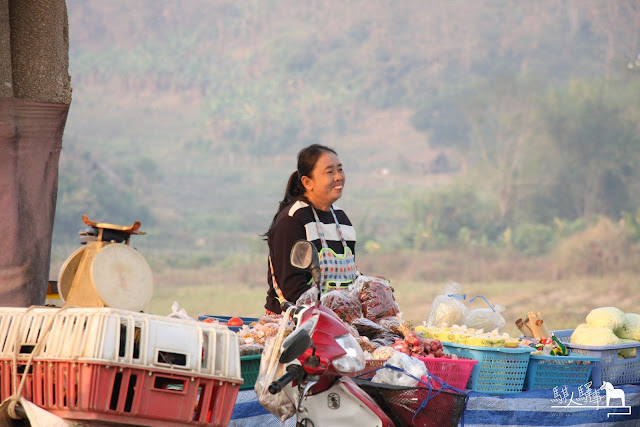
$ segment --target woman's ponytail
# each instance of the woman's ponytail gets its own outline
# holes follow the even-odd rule
[[[298,171],[296,169],[290,176],[286,186],[285,191],[284,197],[279,203],[278,209],[274,216],[267,232],[264,237],[266,237],[273,226],[279,213],[287,206],[297,200],[301,199],[304,195],[305,190],[300,178]]]

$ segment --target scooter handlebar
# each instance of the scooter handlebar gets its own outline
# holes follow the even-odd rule
[[[304,373],[303,368],[299,365],[289,365],[285,374],[278,379],[274,381],[269,385],[268,390],[271,394],[276,394],[280,392],[283,388],[291,382],[300,378],[301,378]]]

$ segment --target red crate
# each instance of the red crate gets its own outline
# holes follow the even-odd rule
[[[469,379],[472,370],[477,361],[468,359],[454,359],[445,356],[445,357],[436,358],[418,357],[426,366],[429,373],[433,376],[437,377],[456,389],[463,390],[465,389]],[[432,384],[432,386],[439,388],[439,384]]]
[[[164,371],[108,364],[54,360],[47,361],[40,360],[33,363],[29,371],[22,393],[30,401],[60,417],[71,420],[100,421],[114,423],[160,427],[192,425],[211,426],[227,426],[230,421],[241,380],[216,377],[186,375]],[[13,360],[1,360],[0,365],[0,390],[3,400],[15,393],[13,383]],[[25,362],[21,361],[18,365],[17,385],[24,375]]]

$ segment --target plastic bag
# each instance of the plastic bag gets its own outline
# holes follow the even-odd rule
[[[333,290],[322,296],[321,303],[335,312],[344,322],[349,323],[358,318],[363,317],[362,307],[360,302],[354,294],[350,292],[342,290]]]
[[[400,311],[399,307],[393,294],[393,289],[388,281],[382,278],[370,276],[364,276],[360,275],[350,287],[351,292],[357,295],[362,307],[363,316],[373,321],[378,318],[397,315]]]
[[[312,286],[302,294],[296,301],[295,305],[311,305],[315,304],[318,299],[318,292],[317,287]]]
[[[398,316],[391,316],[380,318],[375,320],[375,322],[387,330],[397,335],[406,336],[412,329],[411,323]]]
[[[390,332],[386,332],[375,336],[371,341],[373,344],[381,346],[392,346],[397,340],[401,340],[402,338],[401,336],[394,334]]]
[[[187,320],[197,320],[189,316],[184,308],[179,308],[178,302],[174,301],[172,305],[172,313],[169,314],[168,317],[173,318],[175,318]]]
[[[462,286],[455,282],[449,282],[444,288],[444,293],[436,297],[432,304],[427,322],[427,327],[449,327],[455,325],[464,325],[467,308],[464,300],[466,296],[462,292]]]
[[[481,329],[485,331],[492,331],[496,329],[500,332],[504,329],[506,322],[501,313],[505,311],[505,307],[499,304],[495,304],[492,308],[479,308],[468,310],[465,316],[465,321],[464,323],[468,328]]]
[[[372,379],[373,382],[387,384],[402,386],[412,387],[418,384],[418,380],[412,378],[401,371],[393,369],[386,368],[386,366],[393,366],[401,369],[416,378],[421,378],[427,374],[427,369],[425,363],[418,359],[397,351],[395,351],[382,368],[378,370]]]
[[[371,339],[376,338],[377,335],[384,333],[386,329],[369,319],[362,317],[353,320],[351,324],[357,331],[361,336],[365,336]]]
[[[264,346],[260,344],[254,343],[247,343],[243,344],[239,344],[239,351],[241,356],[246,355],[251,355],[260,354],[264,351]]]
[[[266,409],[282,421],[289,419],[296,413],[296,408],[287,395],[282,391],[274,395],[268,392],[268,386],[276,379],[280,378],[285,372],[285,365],[279,362],[281,347],[284,340],[290,313],[293,308],[292,306],[287,311],[280,323],[278,332],[275,336],[267,338],[261,360],[259,372],[254,387],[257,397],[258,402]]]

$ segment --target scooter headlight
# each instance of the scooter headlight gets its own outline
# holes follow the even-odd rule
[[[366,363],[364,354],[360,346],[353,336],[349,334],[346,334],[335,338],[337,342],[347,353],[338,358],[333,360],[332,364],[337,371],[343,373],[354,373],[362,371],[365,367],[365,363]]]

